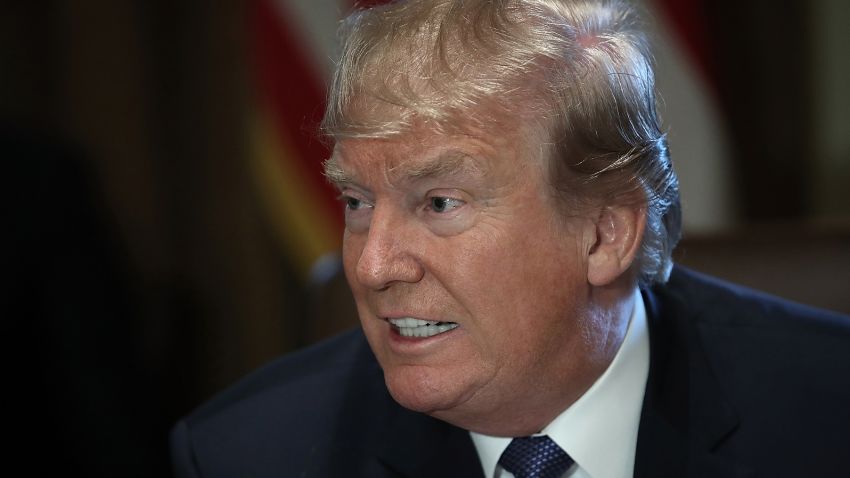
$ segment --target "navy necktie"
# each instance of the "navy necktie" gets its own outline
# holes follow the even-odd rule
[[[574,462],[572,458],[552,440],[547,436],[528,437],[514,438],[499,459],[499,463],[505,470],[509,471],[517,478],[560,478],[563,474]]]

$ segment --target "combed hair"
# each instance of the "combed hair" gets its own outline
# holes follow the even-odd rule
[[[443,133],[471,124],[478,128],[519,122],[538,126],[541,148],[548,156],[552,187],[564,204],[594,203],[644,205],[646,212],[646,229],[636,265],[642,285],[666,282],[672,267],[671,254],[681,234],[681,215],[677,180],[657,114],[651,52],[636,11],[622,1],[554,0],[402,0],[352,13],[342,24],[342,53],[330,89],[323,130],[332,139],[393,136],[411,128],[416,121]]]

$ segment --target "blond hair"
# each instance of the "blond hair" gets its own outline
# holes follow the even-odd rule
[[[483,128],[508,119],[539,125],[549,162],[552,186],[560,198],[574,201],[599,199],[645,204],[647,225],[637,263],[642,284],[667,281],[672,264],[671,254],[680,236],[681,224],[678,185],[656,111],[652,59],[635,9],[620,1],[520,0],[415,0],[399,1],[353,13],[342,23],[342,52],[330,91],[323,129],[333,140],[349,137],[386,137],[406,131],[416,121],[442,132],[468,123]]]

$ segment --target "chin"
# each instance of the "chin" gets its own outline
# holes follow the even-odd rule
[[[452,409],[464,403],[469,394],[463,391],[464,387],[457,381],[447,380],[446,374],[420,366],[405,366],[384,372],[386,385],[393,399],[402,406],[413,411],[429,414]]]

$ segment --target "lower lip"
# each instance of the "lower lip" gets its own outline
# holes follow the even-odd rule
[[[441,342],[450,338],[456,334],[462,327],[457,327],[442,333],[428,337],[407,337],[401,335],[396,327],[388,323],[390,343],[392,349],[398,352],[424,352],[431,348],[436,346]]]

